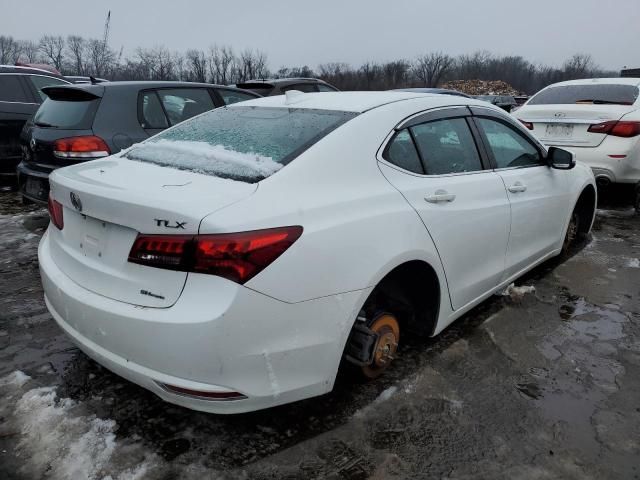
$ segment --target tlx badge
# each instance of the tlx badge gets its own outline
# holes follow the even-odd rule
[[[162,219],[153,219],[155,220],[158,227],[162,227],[176,229],[185,229],[185,227],[184,226],[188,223],[186,222],[181,222],[175,221],[174,223],[176,224],[170,224],[172,223],[168,220]]]

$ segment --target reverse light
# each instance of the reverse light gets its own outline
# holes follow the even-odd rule
[[[640,135],[640,122],[636,121],[619,121],[614,120],[595,124],[589,125],[588,132],[595,133],[606,134],[619,137],[628,138],[634,137]]]
[[[55,200],[50,194],[48,198],[48,209],[51,221],[54,225],[56,227],[60,230],[64,229],[63,208],[62,204]]]
[[[82,159],[88,159],[101,158],[110,155],[110,149],[104,140],[98,136],[90,135],[88,136],[69,137],[56,140],[54,144],[54,155],[59,158]]]
[[[534,124],[531,122],[526,121],[519,119],[519,120],[526,128],[530,130],[534,130]]]
[[[152,267],[182,271],[209,274],[222,277],[240,284],[244,284],[263,270],[287,250],[300,236],[303,230],[301,226],[285,227],[226,234],[188,235],[149,235],[139,234],[133,245],[128,258],[129,262]]]

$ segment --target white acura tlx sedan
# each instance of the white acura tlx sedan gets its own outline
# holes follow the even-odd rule
[[[574,239],[590,232],[596,204],[595,180],[589,168],[575,162],[570,151],[542,146],[520,123],[501,110],[477,100],[441,95],[393,92],[314,93],[288,92],[286,96],[270,97],[227,106],[199,115],[119,154],[55,171],[51,177],[50,226],[38,249],[47,306],[59,325],[87,355],[116,373],[152,391],[165,400],[193,409],[218,413],[234,413],[260,409],[330,392],[342,360],[370,379],[380,374],[398,354],[398,343],[410,335],[436,335],[458,317],[541,262],[561,253]]]
[[[576,154],[576,159],[589,165],[593,170],[598,184],[604,186],[614,183],[637,184],[640,180],[640,78],[603,78],[595,79],[576,80],[554,84],[542,90],[514,114],[546,145],[570,148]]]

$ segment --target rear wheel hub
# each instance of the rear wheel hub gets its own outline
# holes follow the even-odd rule
[[[379,336],[373,354],[373,359],[372,364],[362,367],[363,374],[369,378],[375,378],[382,374],[385,369],[389,366],[395,357],[400,336],[400,330],[398,321],[393,315],[385,313],[376,317],[372,322],[369,328]]]

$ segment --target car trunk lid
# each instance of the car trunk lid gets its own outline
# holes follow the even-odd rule
[[[129,303],[150,307],[170,307],[179,297],[187,276],[185,272],[157,269],[128,262],[129,253],[138,233],[153,234],[197,234],[201,219],[211,213],[251,195],[258,185],[245,183],[118,158],[111,157],[55,171],[50,178],[52,197],[63,205],[64,225],[62,231],[51,225],[50,230],[52,257],[60,269],[82,287],[106,297]]]

